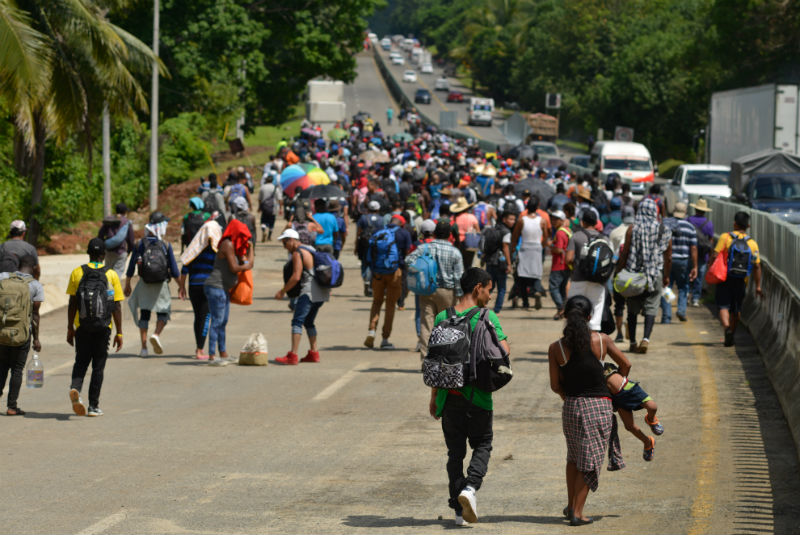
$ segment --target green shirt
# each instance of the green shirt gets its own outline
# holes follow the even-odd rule
[[[465,398],[478,407],[489,411],[493,410],[493,406],[492,393],[484,391],[471,385],[468,385],[461,388],[457,389]],[[499,341],[506,340],[507,338],[503,331],[498,318],[492,310],[489,310],[487,316],[490,322],[494,325]],[[437,409],[436,415],[441,416],[447,397],[449,393],[447,389],[438,389],[437,393],[436,402]],[[435,317],[434,326],[445,320],[448,316],[446,310],[441,312]],[[470,321],[470,328],[472,332],[478,324],[480,314],[475,314]],[[475,306],[462,311],[456,311],[457,316],[462,317],[471,311]]]

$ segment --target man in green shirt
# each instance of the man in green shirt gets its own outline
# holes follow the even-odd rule
[[[447,470],[449,481],[449,506],[455,510],[457,526],[477,521],[475,493],[480,487],[487,470],[492,446],[493,433],[492,429],[493,411],[492,394],[470,385],[452,390],[432,388],[429,411],[434,418],[442,418],[442,427],[448,452]],[[463,316],[476,306],[483,308],[489,303],[493,286],[491,276],[483,269],[473,267],[466,270],[459,281],[464,294],[454,307],[457,315]],[[510,352],[506,336],[495,313],[489,309],[487,316],[494,326],[499,340],[506,352]],[[463,471],[463,462],[467,452],[467,440],[473,451],[465,478]],[[435,325],[447,319],[447,309],[436,316]],[[474,330],[479,320],[477,313],[470,319],[470,329]]]

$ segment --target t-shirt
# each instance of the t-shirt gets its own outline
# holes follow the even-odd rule
[[[124,300],[124,294],[117,273],[112,269],[107,269],[106,273],[109,289],[113,291],[114,301],[117,302]],[[68,295],[73,296],[77,295],[78,286],[83,276],[83,266],[79,266],[72,271],[70,276],[66,292]],[[103,263],[89,262],[88,266],[93,269],[99,269],[105,266]],[[73,324],[76,329],[79,327],[79,312],[77,310]],[[111,328],[111,321],[108,328]]]
[[[39,302],[40,303],[45,301],[45,293],[42,284],[31,275],[23,272],[15,271],[14,274],[18,275],[28,282],[31,301],[33,303]],[[10,278],[11,273],[7,272],[0,272],[0,280]]]
[[[473,404],[483,409],[491,411],[493,407],[492,393],[484,391],[472,385],[467,385],[457,389],[463,396]],[[498,337],[498,341],[506,340],[508,336],[504,333],[497,316],[492,310],[488,310],[487,318],[494,326]],[[438,389],[436,401],[437,408],[436,415],[441,416],[449,391],[446,389]],[[446,309],[435,316],[434,326],[448,318]],[[470,320],[470,330],[473,332],[479,320],[480,313],[473,316]],[[462,317],[471,311],[476,306],[474,306],[461,311],[456,311],[457,316]]]
[[[573,235],[568,244],[567,251],[574,251],[575,254],[573,262],[573,266],[578,266],[580,259],[582,249],[589,241],[592,238],[600,234],[599,232],[593,228],[588,229],[576,230]],[[571,276],[571,280],[575,282],[579,282],[588,280],[582,274],[580,269],[574,269]]]
[[[338,232],[339,226],[335,216],[332,214],[323,212],[325,213],[320,213],[314,214],[313,218],[323,229],[323,233],[317,235],[315,242],[315,246],[325,245],[329,245],[333,246],[334,240],[334,234]]]
[[[568,245],[569,245],[570,237],[567,230],[562,227],[556,231],[555,237],[554,246],[565,251],[562,253],[552,253],[552,262],[551,271],[563,271],[567,269],[565,260],[565,256]]]
[[[455,224],[457,225],[459,233],[459,239],[462,243],[465,239],[466,232],[478,232],[475,229],[479,228],[479,223],[477,218],[471,213],[464,212],[455,216]]]
[[[735,231],[725,233],[721,235],[714,250],[718,253],[728,250],[733,242],[734,239],[731,234],[733,233],[738,237],[743,238],[748,235],[744,232],[736,231]],[[756,265],[760,263],[760,256],[758,246],[756,242],[752,237],[746,241],[753,255],[753,265]]]
[[[19,267],[19,259],[27,255],[32,255],[35,259],[38,265],[38,254],[35,247],[29,243],[21,239],[11,239],[0,245],[0,272],[15,272]]]

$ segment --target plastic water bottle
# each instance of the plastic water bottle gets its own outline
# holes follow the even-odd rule
[[[32,361],[27,365],[27,378],[26,383],[28,388],[43,388],[44,373],[44,369],[38,354],[34,353]]]
[[[674,292],[671,287],[667,287],[663,289],[662,296],[669,302],[673,302],[676,300],[676,296]]]

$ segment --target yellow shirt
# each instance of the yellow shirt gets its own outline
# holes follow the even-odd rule
[[[107,269],[106,274],[108,280],[109,286],[113,291],[115,302],[124,300],[124,294],[117,273],[112,269]],[[73,270],[70,276],[66,293],[71,296],[76,296],[79,284],[83,276],[83,270],[81,265]],[[104,267],[104,263],[89,262],[88,265],[90,268],[97,269]],[[79,326],[79,312],[76,312],[74,323],[76,330]],[[113,325],[110,321],[109,328]]]
[[[726,232],[721,235],[715,248],[716,253],[720,253],[728,250],[733,242],[733,238],[730,232]],[[760,264],[760,258],[758,246],[755,240],[751,238],[748,238],[747,243],[753,254],[753,265]],[[734,231],[732,233],[739,237],[743,238],[747,236],[746,232]]]

